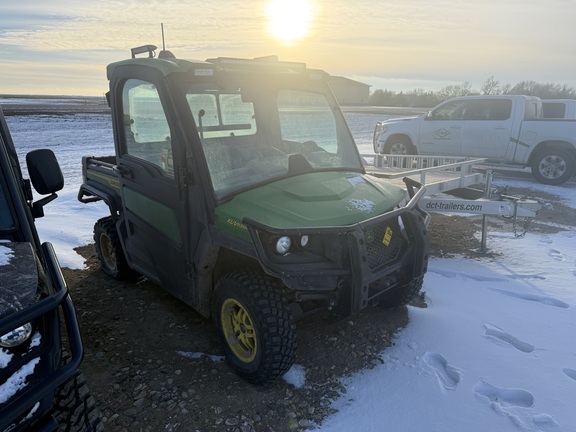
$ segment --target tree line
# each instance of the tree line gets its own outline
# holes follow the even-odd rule
[[[509,84],[502,84],[492,76],[487,79],[479,90],[473,89],[471,83],[467,81],[460,84],[450,85],[444,87],[438,91],[428,91],[421,89],[416,89],[406,92],[396,92],[389,90],[376,90],[370,94],[370,105],[377,106],[418,107],[432,107],[449,98],[474,95],[522,95],[535,96],[545,99],[561,98],[566,99],[576,99],[576,89],[570,86],[550,83],[540,83],[533,81],[522,81],[513,86]]]

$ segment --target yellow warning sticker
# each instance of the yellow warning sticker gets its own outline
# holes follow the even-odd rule
[[[382,243],[388,247],[391,241],[393,232],[391,228],[387,226],[386,230]]]

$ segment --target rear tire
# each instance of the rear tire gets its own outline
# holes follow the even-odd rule
[[[111,217],[106,217],[97,221],[94,227],[94,238],[97,255],[100,262],[101,268],[106,274],[116,279],[126,279],[134,276],[135,272],[128,266],[119,238],[115,225]]]
[[[214,296],[213,309],[213,317],[225,350],[227,360],[237,374],[253,384],[266,384],[273,381],[287,372],[294,363],[297,345],[296,336],[296,329],[290,307],[274,286],[272,281],[260,272],[242,271],[227,274],[218,282]]]
[[[563,183],[570,179],[574,174],[576,164],[574,156],[569,152],[563,149],[557,148],[548,148],[538,152],[534,157],[531,166],[532,174],[539,183],[551,185],[558,185]]]
[[[422,288],[424,276],[418,276],[408,283],[394,288],[390,291],[385,293],[380,296],[378,304],[385,308],[392,308],[407,305],[412,299]]]

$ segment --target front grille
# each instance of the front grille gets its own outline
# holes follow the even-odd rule
[[[402,246],[404,239],[399,225],[397,219],[392,219],[370,227],[364,228],[363,231],[365,238],[368,264],[371,271],[375,271],[388,264],[397,260],[402,250]]]

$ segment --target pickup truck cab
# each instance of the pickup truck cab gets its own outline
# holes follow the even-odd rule
[[[237,373],[252,383],[266,383],[285,373],[292,366],[296,351],[295,320],[316,313],[327,312],[341,320],[377,301],[389,305],[404,305],[420,289],[427,266],[427,214],[416,206],[425,188],[408,181],[407,191],[368,174],[340,109],[327,83],[329,74],[292,62],[282,62],[273,57],[252,59],[218,58],[201,61],[180,60],[165,50],[153,59],[154,45],[135,48],[134,53],[149,52],[150,58],[137,57],[108,65],[116,155],[105,157],[83,157],[84,182],[79,191],[80,202],[105,201],[111,214],[95,223],[95,243],[102,269],[112,277],[125,277],[137,272],[154,281],[206,317],[212,316],[220,334],[227,360]]]
[[[560,120],[542,119],[542,102],[538,97],[512,96],[473,96],[450,99],[440,104],[427,113],[413,118],[397,118],[377,123],[374,133],[374,149],[377,153],[390,154],[409,154],[476,157],[486,158],[490,162],[531,167],[533,176],[540,182],[554,185],[564,183],[574,175],[576,163],[576,120]]]
[[[35,219],[43,216],[43,207],[54,199],[64,183],[58,163],[53,153],[47,149],[34,150],[26,155],[29,179],[23,177],[15,147],[1,108],[0,111],[0,431],[52,431],[59,430],[82,432],[103,430],[99,414],[79,367],[84,354],[75,310],[51,243],[40,241],[35,225]],[[32,185],[43,198],[33,201]]]

